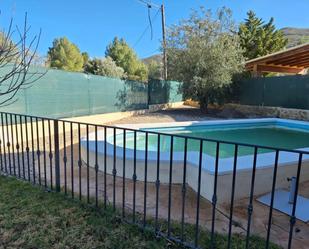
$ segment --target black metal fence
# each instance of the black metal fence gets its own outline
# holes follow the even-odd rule
[[[158,132],[76,122],[1,112],[0,121],[1,125],[0,136],[0,166],[3,173],[40,185],[49,190],[63,192],[67,195],[96,206],[111,207],[116,211],[120,211],[122,218],[139,226],[144,230],[150,229],[158,236],[162,236],[191,248],[216,248],[221,231],[226,232],[225,247],[230,248],[239,242],[233,240],[233,233],[238,231],[239,220],[235,213],[235,209],[246,210],[246,214],[242,217],[243,227],[241,238],[244,242],[246,248],[252,248],[250,243],[256,229],[253,223],[256,202],[255,198],[258,184],[265,185],[269,184],[271,195],[270,206],[264,206],[265,215],[267,213],[265,234],[260,234],[265,240],[262,246],[266,248],[272,247],[272,240],[276,242],[276,238],[271,238],[273,222],[275,192],[280,177],[286,177],[285,172],[280,172],[280,153],[293,153],[298,158],[297,163],[293,166],[296,179],[295,197],[291,214],[283,218],[289,220],[289,232],[285,247],[292,248],[296,220],[295,216],[297,199],[300,184],[302,165],[308,168],[304,157],[309,155],[308,151],[290,150],[222,141]],[[233,147],[232,168],[228,178],[221,179],[220,168],[221,152],[220,148],[227,145]],[[241,179],[244,179],[237,170],[239,162],[239,153],[244,148],[252,149],[252,161],[246,176],[247,186],[242,186]],[[272,176],[260,174],[257,165],[261,150],[274,152],[273,166],[269,169]],[[211,144],[213,145],[214,170],[211,175],[204,170],[205,160],[204,146]],[[220,201],[220,194],[228,193],[228,201]],[[194,174],[187,171],[192,168],[192,161],[196,162]],[[241,196],[242,189],[247,187],[247,196]],[[191,153],[190,145],[197,147],[196,153]],[[191,187],[187,186],[189,177],[194,183]],[[259,183],[263,177],[270,179]],[[184,148],[179,151],[179,143]],[[221,216],[219,226],[217,216]],[[175,157],[176,149],[179,156]]]

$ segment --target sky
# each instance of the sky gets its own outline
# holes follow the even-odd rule
[[[145,29],[149,25],[148,18],[148,9],[138,0],[18,0],[0,0],[0,29],[8,27],[10,19],[13,18],[16,25],[22,26],[25,12],[28,12],[28,22],[31,26],[31,35],[38,33],[42,28],[42,34],[40,44],[38,50],[40,55],[44,56],[52,45],[52,41],[56,38],[65,36],[79,47],[82,52],[87,51],[91,57],[103,57],[105,52],[106,47],[113,39],[116,36],[124,38],[136,51],[140,58],[144,58],[158,53],[162,36],[161,29],[161,19],[160,14],[156,8],[151,9],[150,14],[153,20],[153,38],[149,29],[142,35]],[[309,0],[296,0],[292,1],[288,0],[164,0],[166,16],[166,26],[177,24],[180,20],[188,17],[192,9],[197,9],[201,6],[214,11],[223,6],[229,7],[233,12],[233,18],[238,23],[244,20],[247,11],[252,10],[260,17],[267,21],[271,17],[275,17],[275,24],[277,28],[288,27],[309,28]],[[162,0],[147,0],[158,5],[162,4]]]

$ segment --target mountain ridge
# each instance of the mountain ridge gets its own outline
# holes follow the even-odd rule
[[[288,40],[288,44],[287,46],[288,48],[299,45],[303,43],[309,42],[309,28],[301,28],[289,27],[285,27],[281,29],[280,29]]]

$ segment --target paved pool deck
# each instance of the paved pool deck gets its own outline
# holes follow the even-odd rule
[[[181,106],[181,107],[154,112],[138,115],[127,117],[117,120],[110,122],[106,122],[106,124],[126,124],[149,123],[157,123],[174,122],[195,121],[202,121],[222,119],[224,118],[219,116],[215,113],[205,113],[198,109],[193,107],[187,106]]]
[[[198,109],[184,106],[182,107],[134,116],[128,117],[112,122],[107,122],[107,124],[114,125],[128,124],[149,123],[181,122],[186,121],[199,121],[216,120],[229,118],[244,118],[234,113],[221,115],[217,113],[204,113]],[[288,216],[274,209],[271,234],[271,240],[285,248],[287,247],[290,220]],[[269,208],[256,201],[257,195],[253,203],[254,212],[252,218],[252,233],[265,238],[266,236]],[[245,235],[247,223],[247,209],[249,200],[246,198],[235,203],[233,221],[233,232],[239,233]],[[296,223],[293,244],[293,248],[309,248],[309,224],[297,220]],[[216,214],[216,230],[221,233],[227,233],[229,212],[229,205],[219,205]],[[186,202],[188,202],[185,211],[186,222],[195,223],[196,208],[195,204],[196,196],[195,191],[189,190],[187,196]],[[179,220],[181,212],[181,186],[175,185],[173,189],[172,201],[173,219]],[[210,228],[211,220],[211,213],[212,207],[210,202],[206,199],[202,199],[201,220],[201,225]],[[167,218],[167,212],[168,186],[162,186],[160,202],[160,216]],[[299,194],[309,199],[309,182],[305,182],[300,185]],[[152,186],[148,197],[149,205],[154,207],[155,187]],[[143,200],[142,191],[144,185],[140,182],[137,188],[140,192],[139,198]],[[132,195],[132,189],[128,188],[128,196]]]
[[[127,117],[117,120],[110,121],[105,118],[96,117],[96,120],[90,117],[82,120],[91,123],[95,122],[97,123],[113,125],[143,123],[161,123],[165,122],[213,120],[223,118],[215,114],[206,114],[197,109],[189,107],[184,107]],[[72,177],[74,180],[74,194],[78,199],[79,191],[79,185],[81,182],[81,194],[86,196],[87,190],[87,166],[84,162],[80,169],[78,163],[78,140],[77,133],[75,130],[72,151],[69,143],[66,147],[63,146],[62,138],[60,138],[61,177],[61,184],[64,190],[66,182],[66,188],[69,195],[72,188]],[[289,216],[274,210],[273,215],[271,235],[271,240],[286,249],[287,246],[289,231]],[[258,196],[255,197],[253,204],[252,229],[252,234],[266,238],[269,208],[260,203],[255,200]],[[233,232],[246,235],[248,198],[239,201],[235,202],[233,220]],[[309,248],[309,224],[296,220],[295,232],[293,243],[293,248],[302,249]],[[172,211],[171,216],[172,220],[181,221],[182,199],[182,190],[181,185],[175,184],[172,188],[171,195]],[[229,205],[218,205],[216,212],[215,228],[218,233],[228,233],[229,217]],[[191,223],[195,223],[196,215],[196,193],[188,187],[186,195],[185,218],[185,222]],[[200,225],[205,228],[209,229],[211,225],[212,204],[202,197],[200,205]],[[163,184],[160,186],[159,205],[159,218],[167,218],[169,190],[168,185]],[[156,189],[154,183],[149,183],[147,189],[147,215],[152,218],[155,213],[155,203]],[[136,211],[143,214],[144,192],[144,182],[136,182]],[[132,212],[133,202],[133,181],[128,179],[125,182],[125,193],[126,199],[125,206],[128,212]],[[122,197],[123,185],[122,178],[116,177],[115,183],[116,205],[122,208]],[[106,179],[107,190],[106,191],[107,199],[111,204],[113,201],[113,177],[107,174]],[[94,169],[89,167],[89,193],[91,197],[95,196],[95,180],[96,178]],[[98,188],[99,200],[102,201],[105,192],[104,185],[104,172],[98,172]],[[309,199],[309,182],[305,182],[300,185],[299,194]],[[48,159],[46,162],[46,178],[47,182],[51,182],[50,169],[54,172],[54,164],[50,167]],[[63,160],[65,148],[67,160],[66,180],[64,177],[64,165]],[[44,171],[41,157],[41,180],[44,184]],[[86,132],[84,127],[82,127],[81,135],[85,136]],[[39,165],[35,156],[36,175],[38,171],[37,165]],[[71,151],[73,160],[71,165]],[[67,135],[67,141],[69,141],[69,135]],[[26,178],[29,172],[25,172]],[[33,177],[32,171],[29,177]],[[42,147],[40,152],[44,153]],[[231,118],[238,118],[233,115]],[[81,173],[79,178],[79,170]]]
[[[182,122],[187,121],[201,121],[238,118],[243,118],[243,116],[233,114],[221,115],[217,113],[204,113],[198,109],[186,106],[176,108],[126,117],[116,120],[109,121],[98,116],[85,121],[112,125],[150,123]],[[287,247],[289,232],[289,216],[274,210],[273,217],[271,235],[271,240],[285,248]],[[257,201],[258,196],[255,196],[253,204],[254,211],[252,217],[252,234],[266,238],[269,208]],[[249,200],[246,198],[236,202],[235,201],[233,221],[233,232],[245,235],[247,223],[247,209]],[[295,232],[293,243],[293,248],[303,249],[309,247],[309,224],[296,220]],[[215,228],[218,233],[228,233],[229,217],[229,205],[218,205],[216,211]],[[171,196],[172,210],[171,218],[177,221],[181,221],[182,199],[182,192],[181,185],[175,184],[172,188]],[[189,186],[186,195],[185,218],[185,222],[191,223],[195,224],[196,212],[196,194]],[[207,199],[201,198],[200,221],[200,225],[208,229],[211,228],[212,205]],[[159,218],[167,218],[169,189],[167,184],[160,185],[159,206]],[[147,215],[154,218],[155,210],[155,199],[156,189],[154,183],[149,183],[147,193]],[[136,187],[136,210],[143,214],[144,188],[144,182],[137,182]],[[125,189],[126,203],[125,205],[128,210],[132,210],[133,204],[132,200],[133,192],[133,181],[127,179]],[[117,177],[115,186],[116,196],[116,205],[122,206],[122,178]],[[107,195],[109,202],[113,202],[113,177],[107,174]],[[300,185],[299,193],[303,196],[309,198],[309,182],[305,182]],[[86,164],[82,165],[82,192],[86,194]],[[99,186],[99,193],[102,199],[104,192],[103,180],[104,175],[101,171],[98,178]],[[76,184],[75,189],[78,190],[77,164],[74,167],[74,176]],[[94,171],[90,167],[90,181],[94,182],[95,176]],[[95,192],[95,188],[93,184],[90,187],[90,194],[93,196]],[[77,155],[77,148],[74,148],[74,154]]]

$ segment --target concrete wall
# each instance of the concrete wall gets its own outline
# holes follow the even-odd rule
[[[268,166],[270,167],[257,168],[256,172],[254,190],[254,196],[258,196],[263,194],[268,193],[272,190],[272,186],[274,166]],[[239,200],[250,196],[252,173],[252,168],[245,170],[237,170],[236,175],[234,200]],[[232,183],[233,172],[226,174],[219,174],[217,180],[217,203],[230,203],[231,199]],[[282,188],[286,189],[290,186],[287,177],[296,176],[297,167],[297,163],[292,163],[282,164],[282,163],[278,165],[276,184],[275,189]],[[203,197],[210,201],[212,201],[214,190],[215,175],[205,170],[201,170],[201,179],[200,192]],[[123,169],[123,160],[122,156],[117,154],[115,168],[117,173],[117,177],[123,177],[125,173],[125,178],[132,180],[134,169],[133,159],[126,158],[125,171]],[[199,171],[197,166],[187,162],[186,178],[186,182],[196,193],[198,190],[198,181]],[[177,161],[173,163],[172,174],[172,184],[183,184],[183,162]],[[161,160],[159,168],[159,178],[161,184],[169,184],[170,165],[168,161]],[[157,178],[157,161],[148,161],[147,168],[147,182],[155,182]],[[145,181],[145,160],[136,160],[136,171],[137,181]],[[309,162],[304,160],[302,164],[302,172],[300,182],[309,181]],[[113,165],[114,159],[112,155],[107,155],[106,160],[107,164],[106,173],[112,176],[113,170]],[[90,167],[95,167],[95,153],[90,150],[89,153],[89,163]],[[83,162],[87,162],[87,152],[83,146],[82,148],[81,154]],[[98,161],[104,162],[104,154],[100,153],[98,155]],[[99,164],[99,171],[104,172],[104,164]]]

